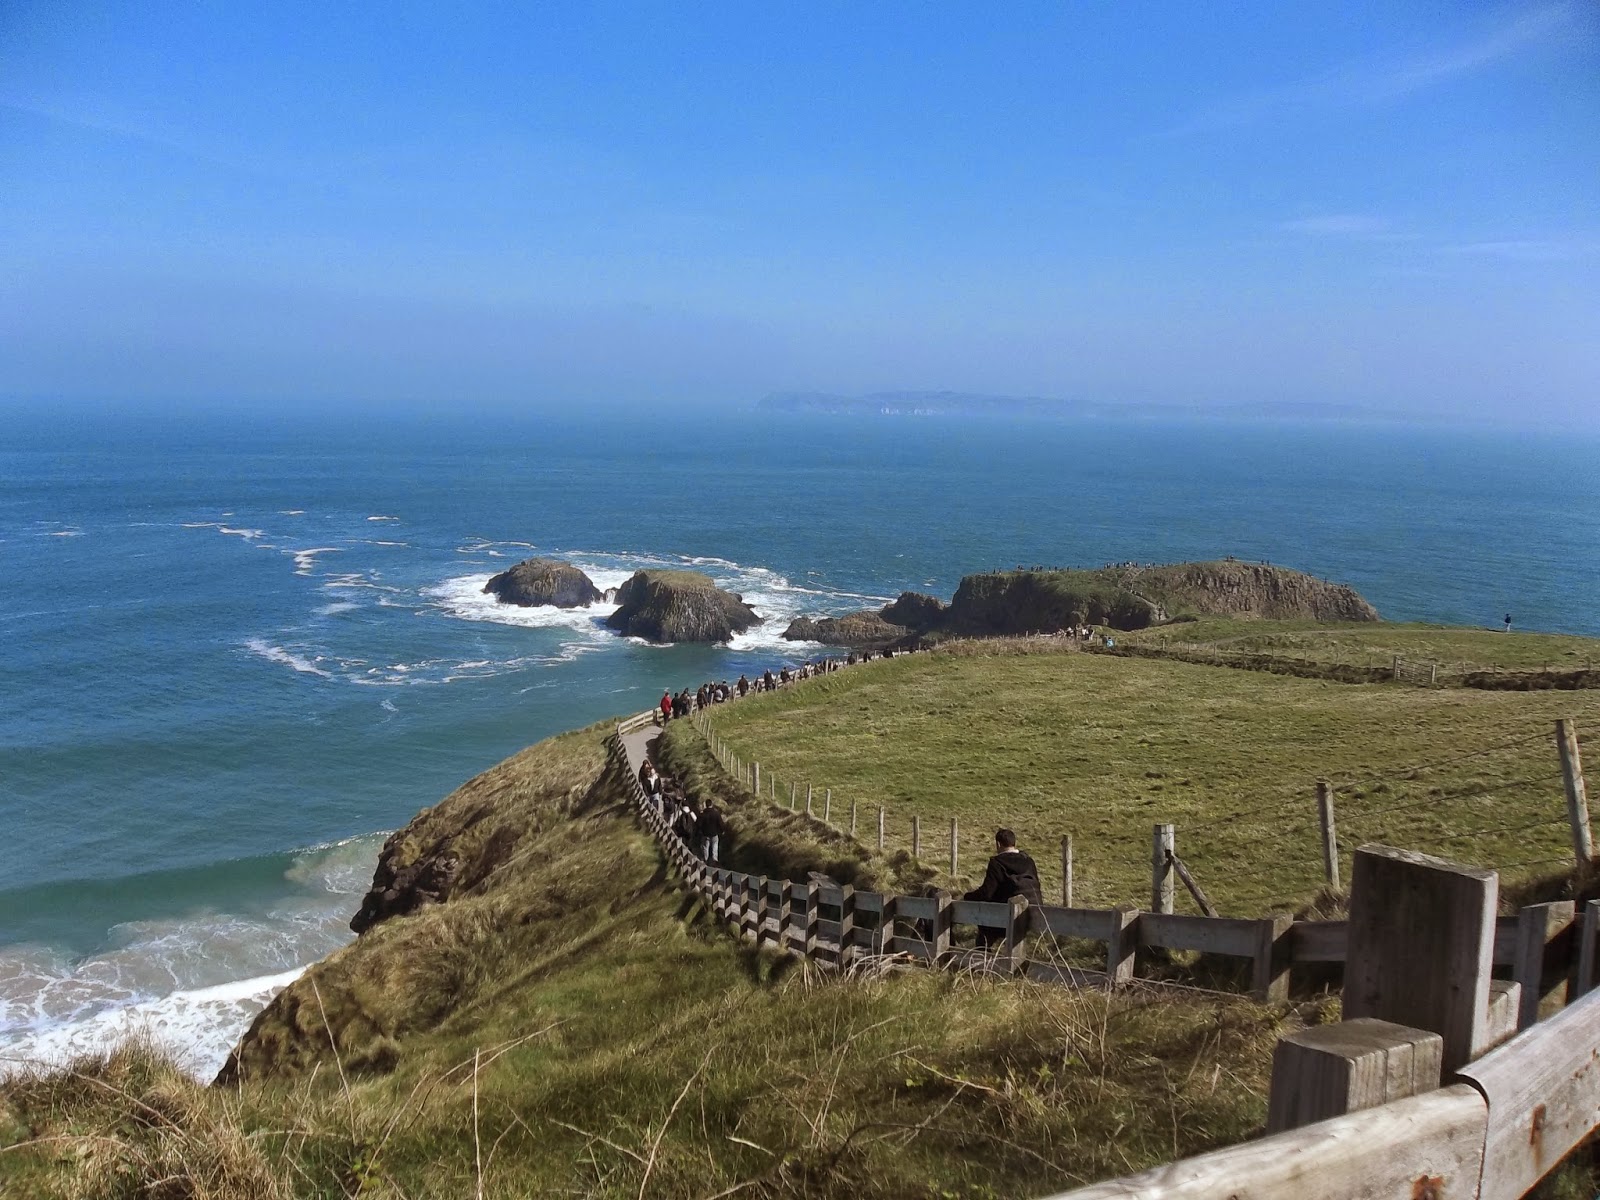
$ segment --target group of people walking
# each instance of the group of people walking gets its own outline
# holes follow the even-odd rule
[[[705,682],[695,689],[684,688],[675,694],[665,689],[657,706],[661,723],[689,716],[695,712],[748,695],[752,692],[767,692],[848,666],[912,652],[907,649],[887,649],[852,651],[843,658],[825,658],[806,661],[794,668],[782,664],[776,674],[769,668],[752,678],[742,673],[734,683],[726,680]]]
[[[639,781],[647,799],[664,818],[668,825],[699,858],[709,865],[720,865],[723,841],[727,828],[721,811],[710,798],[702,806],[686,795],[680,784],[668,782],[648,758],[639,771]]]

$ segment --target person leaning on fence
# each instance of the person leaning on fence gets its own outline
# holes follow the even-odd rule
[[[995,833],[996,854],[989,859],[984,879],[981,885],[963,896],[963,900],[998,903],[1009,902],[1013,897],[1022,896],[1032,905],[1043,905],[1043,899],[1036,865],[1029,855],[1017,848],[1015,834],[1011,829],[1001,827]],[[978,926],[977,942],[978,948],[985,948],[1003,940],[1003,933],[996,927]]]
[[[695,827],[697,850],[701,859],[707,864],[716,865],[720,863],[720,841],[726,829],[721,812],[712,801],[708,801],[698,817]]]

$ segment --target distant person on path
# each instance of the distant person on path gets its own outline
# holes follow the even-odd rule
[[[711,865],[718,865],[720,861],[720,840],[725,830],[722,814],[713,801],[708,801],[698,818],[695,829],[698,845],[698,853],[703,861]]]
[[[980,886],[964,895],[963,900],[986,902],[1006,902],[1019,895],[1035,906],[1044,904],[1036,865],[1029,855],[1017,849],[1015,832],[1002,826],[995,833],[996,854],[989,859],[984,880]],[[998,928],[979,926],[977,944],[981,950],[1003,940]]]
[[[671,720],[673,709],[673,701],[669,690],[664,690],[659,706],[661,714],[662,723],[664,724]]]
[[[1512,616],[1508,612],[1504,617],[1504,632],[1508,633],[1511,632],[1512,624]]]
[[[737,686],[738,695],[742,698],[747,695],[749,687],[749,682],[745,675],[741,674],[737,682]]]

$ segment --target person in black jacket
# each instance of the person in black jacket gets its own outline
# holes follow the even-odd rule
[[[983,884],[963,896],[964,900],[986,902],[1007,902],[1016,896],[1023,896],[1031,905],[1043,905],[1043,900],[1036,865],[1029,855],[1017,849],[1015,832],[1002,826],[995,833],[997,853],[989,859]],[[984,949],[1003,939],[998,928],[978,926],[977,946]]]
[[[696,821],[695,830],[700,858],[709,865],[718,865],[720,861],[720,840],[726,829],[721,812],[712,801],[709,800]]]

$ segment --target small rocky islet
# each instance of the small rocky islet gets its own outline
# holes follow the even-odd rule
[[[738,595],[718,588],[712,578],[699,572],[655,569],[637,571],[613,593],[602,592],[582,570],[562,560],[532,557],[490,578],[483,590],[501,602],[526,607],[579,608],[614,599],[619,608],[604,619],[607,626],[620,634],[662,643],[681,642],[720,643],[760,623],[761,617]]]

